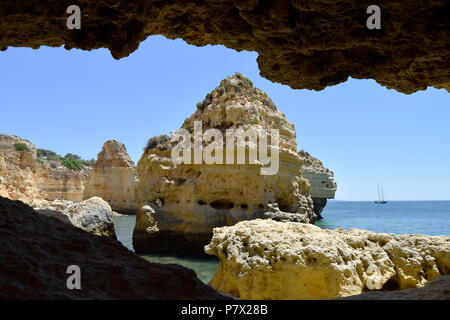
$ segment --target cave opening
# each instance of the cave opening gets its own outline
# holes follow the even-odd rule
[[[217,210],[227,210],[231,209],[235,207],[235,205],[233,202],[229,201],[214,201],[210,203],[210,205],[211,207]]]

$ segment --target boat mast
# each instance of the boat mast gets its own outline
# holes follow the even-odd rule
[[[378,199],[380,202],[381,199],[380,186],[379,182],[377,182],[378,190]]]
[[[384,201],[386,201],[384,199],[384,195],[382,185],[381,188],[381,200]]]

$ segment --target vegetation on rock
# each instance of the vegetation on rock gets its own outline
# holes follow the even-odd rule
[[[170,143],[170,138],[168,135],[164,134],[162,135],[153,137],[148,140],[147,144],[144,149],[145,153],[146,152],[151,149],[153,149],[157,147],[168,143],[169,141]]]
[[[59,161],[62,165],[71,170],[79,171],[85,166],[92,167],[95,163],[95,159],[85,160],[79,156],[74,154],[69,153],[62,157],[55,152],[50,150],[41,149],[37,149],[37,158],[39,163],[43,163],[44,160],[53,161]]]
[[[29,150],[26,144],[24,143],[17,143],[15,144],[14,144],[16,151],[29,151]]]

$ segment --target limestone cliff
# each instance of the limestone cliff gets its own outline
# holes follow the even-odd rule
[[[154,299],[228,299],[200,281],[192,270],[176,265],[150,263],[131,252],[117,241],[104,237],[98,237],[73,226],[36,213],[32,208],[18,201],[13,201],[0,197],[0,231],[2,244],[0,248],[0,299],[55,299],[59,300],[72,299],[137,299],[141,300]],[[69,290],[66,285],[68,267],[75,264],[81,268],[81,290]]]
[[[94,196],[100,197],[109,203],[113,210],[124,213],[134,213],[135,189],[137,182],[137,176],[134,164],[130,158],[124,145],[116,140],[110,140],[104,143],[102,150],[98,155],[97,161],[94,166],[93,170],[87,182],[84,192],[83,198],[88,199]]]
[[[36,146],[29,141],[12,135],[0,134],[0,195],[15,200],[20,200],[28,204],[36,204],[42,200],[49,200],[62,199],[76,202],[81,201],[85,184],[89,175],[91,168],[87,166],[78,171],[68,169],[57,161],[46,161],[38,160],[36,153]]]
[[[302,161],[297,153],[296,134],[295,128],[277,108],[267,95],[252,85],[251,81],[239,74],[224,79],[219,86],[206,96],[205,100],[197,105],[198,110],[185,121],[182,128],[187,130],[191,136],[195,135],[195,122],[200,122],[204,131],[213,128],[225,138],[227,130],[237,129],[246,130],[251,128],[258,132],[265,130],[273,136],[271,129],[279,129],[279,171],[273,175],[261,175],[263,165],[257,161],[250,164],[249,157],[250,150],[254,150],[256,144],[250,143],[245,148],[246,164],[176,164],[170,156],[174,145],[167,136],[151,139],[137,166],[139,181],[136,191],[136,201],[138,210],[135,230],[133,236],[133,244],[136,252],[181,251],[203,252],[203,246],[209,242],[214,227],[232,225],[240,221],[270,216],[293,221],[313,222],[316,216],[313,211],[307,180],[301,177]],[[231,153],[232,159],[236,160],[237,146]],[[218,142],[221,147],[226,148],[225,140]],[[233,139],[231,145],[236,147],[236,140]]]
[[[91,167],[86,166],[79,171],[70,170],[62,165],[58,164],[54,167],[47,163],[40,164],[37,176],[38,187],[44,199],[52,201],[52,200],[61,199],[75,202],[83,201],[83,191],[89,175],[92,169]]]
[[[376,290],[392,290],[422,287],[427,282],[441,275],[450,275],[450,236],[399,235],[379,233],[355,229],[346,230],[342,229],[326,230],[310,224],[274,221],[257,219],[252,221],[244,221],[230,227],[216,228],[210,244],[205,247],[205,251],[220,258],[220,266],[209,284],[216,290],[246,299],[328,299],[359,294],[365,291]]]
[[[37,187],[36,178],[36,173],[38,165],[36,161],[36,149],[34,145],[27,140],[11,135],[0,135],[0,196],[22,201],[31,204],[33,200],[41,197],[40,191]]]
[[[326,168],[320,160],[312,156],[307,152],[300,150],[298,153],[304,163],[302,167],[302,174],[309,182],[311,187],[310,192],[314,206],[314,211],[318,217],[318,219],[322,219],[321,213],[327,202],[327,199],[334,199],[337,186],[334,180],[334,176],[333,172]]]

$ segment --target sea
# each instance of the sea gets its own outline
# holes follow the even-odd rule
[[[328,202],[322,213],[323,219],[316,222],[317,226],[326,229],[344,228],[345,229],[356,228],[385,233],[405,234],[443,235],[450,236],[450,201],[391,201],[385,204],[377,204],[367,201],[341,201],[333,200]],[[208,283],[216,271],[219,261],[216,257],[184,257],[169,255],[155,255],[139,255],[143,258],[151,262],[179,264],[194,270],[201,281]],[[118,239],[124,246],[133,252],[132,241],[132,235],[135,223],[135,216],[115,216],[114,223]]]

